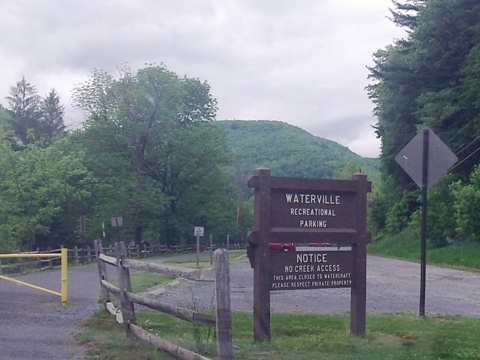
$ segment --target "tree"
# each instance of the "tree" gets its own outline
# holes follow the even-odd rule
[[[60,99],[54,88],[43,100],[37,93],[36,87],[23,78],[10,88],[10,94],[7,98],[11,115],[9,125],[12,129],[16,138],[15,145],[18,150],[34,142],[39,142],[46,146],[50,145],[55,137],[65,133],[65,127],[63,119],[64,113],[64,108],[60,103]]]
[[[455,198],[454,209],[455,209],[456,231],[460,240],[474,241],[475,242],[480,243],[480,223],[478,220],[478,214],[480,210],[480,168],[478,165],[472,173],[468,182],[464,183],[459,181],[452,184],[452,190]]]
[[[418,19],[417,15],[421,8],[425,6],[426,0],[409,0],[402,3],[396,0],[392,0],[393,5],[395,6],[395,10],[390,10],[392,17],[391,19],[397,26],[405,28],[410,32],[416,29],[418,24]]]
[[[102,216],[106,217],[106,209],[121,211],[127,220],[128,231],[137,242],[141,242],[144,231],[153,232],[162,230],[172,241],[178,241],[175,237],[180,235],[179,227],[184,225],[186,219],[179,210],[182,199],[192,196],[192,188],[204,189],[203,184],[214,181],[209,174],[216,174],[223,162],[224,144],[208,123],[215,118],[216,101],[212,98],[208,84],[197,79],[181,78],[162,66],[151,65],[134,73],[128,68],[123,68],[118,80],[102,71],[95,70],[88,81],[74,90],[74,101],[76,106],[85,111],[87,117],[83,132],[79,135],[92,159],[89,166],[104,182],[103,187],[111,193],[117,193],[117,198],[105,199],[96,205],[96,209],[102,209]],[[218,184],[212,183],[216,189],[222,189]],[[158,219],[162,219],[163,223],[159,224]]]
[[[40,107],[41,117],[39,121],[41,124],[41,135],[44,140],[47,144],[51,144],[54,139],[60,135],[65,135],[64,112],[64,106],[60,104],[60,99],[54,88],[47,95],[40,103]]]
[[[76,227],[72,225],[80,214],[76,212],[77,205],[90,197],[90,190],[91,176],[82,163],[82,153],[76,152],[71,152],[68,146],[68,138],[56,142],[46,149],[33,144],[28,145],[25,149],[16,151],[12,149],[9,142],[4,139],[2,130],[0,140],[0,174],[2,178],[0,189],[0,202],[2,206],[0,214],[0,249],[10,251],[20,249],[24,250],[36,247],[68,245],[74,243],[76,239]]]
[[[5,109],[1,104],[0,107],[0,126],[6,127],[10,122],[11,120],[11,115],[9,111]]]
[[[36,133],[38,133],[38,123],[40,116],[40,110],[39,108],[40,98],[37,93],[35,86],[26,81],[25,77],[22,77],[22,79],[10,88],[9,96],[6,97],[12,117],[10,124],[11,125],[20,145],[26,145],[32,142]]]
[[[394,159],[398,153],[415,135],[418,130],[424,126],[429,126],[459,156],[459,162],[452,171],[453,176],[450,180],[460,179],[467,180],[471,171],[480,160],[480,139],[478,135],[479,111],[477,101],[479,92],[476,77],[478,77],[478,53],[476,49],[480,41],[478,26],[480,22],[480,5],[478,1],[466,0],[436,0],[422,1],[410,0],[402,3],[395,1],[396,10],[392,11],[394,23],[408,30],[408,36],[375,53],[374,58],[375,64],[370,70],[370,79],[375,81],[367,89],[370,97],[375,104],[375,114],[377,118],[376,131],[381,140],[381,168],[384,193],[382,198],[387,209],[386,218],[376,217],[379,223],[384,222],[396,231],[409,224],[409,219],[418,206],[408,193],[415,192],[416,188]],[[444,235],[451,235],[453,230],[450,222],[449,228],[441,230]],[[449,188],[447,183],[443,189]]]

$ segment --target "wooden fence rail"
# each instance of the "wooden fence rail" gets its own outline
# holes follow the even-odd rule
[[[8,259],[0,259],[0,274],[5,273],[5,274],[22,273],[29,271],[43,270],[55,268],[60,268],[60,257],[56,258],[42,259],[41,258],[25,259],[20,258]],[[168,245],[164,244],[150,245],[142,244],[144,245],[132,245],[126,247],[127,255],[129,259],[136,258],[144,258],[157,255],[179,253],[192,253],[196,251],[196,247],[189,245]],[[68,263],[73,265],[78,264],[87,264],[97,261],[95,249],[89,246],[83,247],[76,246],[72,249],[68,249]],[[107,246],[102,249],[103,254],[111,256],[115,256],[115,246]],[[231,243],[227,249],[245,249],[245,244]],[[51,253],[58,253],[60,249],[41,251],[38,249],[34,253],[42,254]],[[212,252],[218,247],[214,244],[211,249],[207,246],[202,246],[201,250],[202,252],[211,250]]]
[[[103,248],[100,241],[96,239],[94,248],[95,248],[102,294],[108,310],[110,302],[110,294],[115,295],[120,301],[121,319],[125,329],[126,338],[138,337],[148,342],[154,346],[180,359],[191,360],[209,360],[205,357],[167,341],[142,329],[136,325],[136,320],[134,304],[138,304],[202,326],[216,326],[217,332],[217,359],[226,360],[233,359],[229,278],[228,252],[224,249],[216,249],[215,254],[216,310],[216,316],[212,316],[189,309],[176,306],[141,295],[133,293],[131,287],[130,269],[149,271],[177,276],[199,281],[207,279],[206,270],[171,267],[156,263],[136,260],[128,258],[128,252],[126,246],[121,242],[115,244],[115,257],[109,256],[103,253]],[[119,287],[112,285],[108,280],[106,264],[117,268]]]

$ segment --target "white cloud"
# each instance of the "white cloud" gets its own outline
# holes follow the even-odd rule
[[[24,75],[43,95],[53,87],[59,92],[68,110],[67,121],[78,122],[78,115],[71,113],[70,92],[76,84],[85,81],[94,68],[115,72],[125,62],[135,68],[151,62],[164,63],[171,71],[208,81],[219,104],[218,119],[255,119],[280,120],[300,127],[316,135],[336,141],[362,156],[378,156],[378,144],[371,127],[376,122],[372,114],[373,107],[364,89],[367,84],[367,65],[372,65],[372,55],[378,49],[386,46],[404,33],[387,19],[390,0],[307,0],[296,2],[284,0],[183,0],[179,1],[157,0],[74,1],[54,0],[39,2],[18,0],[4,3],[0,28],[0,103],[4,104],[10,87]]]

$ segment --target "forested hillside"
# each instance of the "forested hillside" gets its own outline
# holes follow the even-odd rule
[[[252,190],[247,188],[247,180],[258,167],[270,167],[274,176],[351,179],[352,174],[360,170],[368,174],[371,181],[378,178],[378,159],[365,159],[334,142],[314,136],[297,127],[274,121],[214,121],[216,102],[210,95],[208,84],[189,78],[179,79],[177,75],[160,66],[150,66],[133,73],[125,68],[118,78],[96,69],[89,79],[75,88],[73,94],[74,103],[85,115],[84,127],[72,133],[66,132],[63,120],[63,107],[54,89],[43,99],[37,92],[35,86],[23,78],[10,89],[7,108],[0,107],[0,169],[2,176],[0,226],[0,251],[90,244],[94,238],[103,237],[106,243],[122,240],[141,242],[183,243],[193,240],[192,231],[194,226],[202,226],[220,242],[229,234],[233,241],[241,241],[252,227],[253,213]],[[121,218],[121,226],[116,229],[111,218]]]
[[[429,126],[459,158],[457,164],[430,189],[428,194],[429,214],[428,230],[430,245],[437,246],[466,242],[480,243],[480,223],[477,218],[480,208],[480,115],[480,2],[473,0],[406,0],[393,2],[392,19],[397,25],[406,29],[408,35],[374,54],[375,65],[370,70],[371,84],[367,90],[375,106],[375,114],[378,120],[376,130],[381,139],[381,172],[383,183],[382,189],[371,202],[371,230],[379,240],[407,229],[418,232],[420,221],[418,188],[393,159],[423,126]]]
[[[255,121],[226,120],[214,122],[215,126],[225,132],[227,137],[227,146],[232,153],[234,166],[242,169],[247,174],[252,174],[256,168],[263,167],[270,168],[273,176],[324,178],[335,178],[350,179],[353,173],[360,171],[367,173],[370,179],[377,179],[379,160],[363,158],[335,142],[315,136],[295,126],[282,122],[261,120]]]

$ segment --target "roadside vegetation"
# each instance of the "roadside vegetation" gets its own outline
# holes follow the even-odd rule
[[[478,342],[478,334],[480,330],[480,319],[476,319],[457,316],[429,316],[422,318],[414,314],[367,314],[367,331],[364,337],[357,338],[349,335],[349,314],[316,315],[312,314],[272,314],[272,338],[270,343],[253,342],[253,319],[251,313],[234,312],[232,318],[235,359],[255,360],[264,359],[278,360],[285,359],[366,359],[370,360],[401,359],[478,359],[480,355],[480,346]],[[126,342],[123,328],[106,310],[98,313],[86,322],[82,333],[77,336],[78,341],[88,348],[88,359],[119,359],[128,360],[173,359],[141,341]],[[199,351],[207,357],[214,359],[216,345],[213,330],[199,329],[190,324],[158,312],[140,312],[137,317],[137,324],[155,334],[189,349],[193,351]]]
[[[437,265],[452,268],[480,271],[480,248],[477,243],[467,242],[460,243],[442,247],[436,247],[429,243],[427,247],[427,265]],[[409,229],[406,229],[398,234],[387,237],[379,241],[372,242],[367,248],[368,254],[407,260],[416,262],[420,262],[420,234]]]
[[[371,84],[367,87],[368,95],[375,105],[374,113],[377,119],[375,130],[381,141],[380,170],[381,182],[369,199],[369,228],[374,237],[374,243],[369,248],[370,252],[417,260],[420,252],[421,197],[419,188],[408,174],[400,167],[395,158],[423,127],[429,127],[456,156],[459,160],[428,189],[428,262],[459,267],[479,268],[476,258],[480,244],[480,223],[477,218],[480,208],[480,142],[479,109],[480,33],[477,28],[480,21],[480,3],[468,1],[424,0],[393,1],[392,20],[396,25],[406,30],[406,36],[379,50],[373,55],[374,65],[369,68]],[[430,171],[436,166],[434,162],[430,162]],[[419,159],[407,159],[412,162]]]

